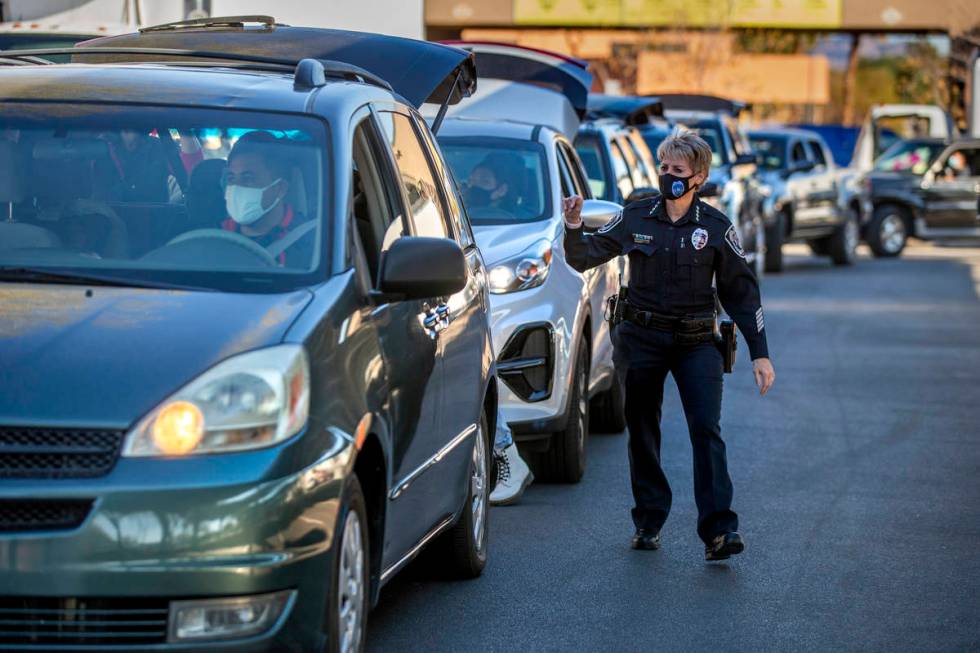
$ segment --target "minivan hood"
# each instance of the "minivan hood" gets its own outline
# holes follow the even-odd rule
[[[279,343],[284,334],[313,296],[306,289],[284,294],[255,295],[214,292],[194,292],[148,289],[44,284],[0,283],[0,306],[4,306],[0,329],[0,424],[28,426],[71,426],[125,429],[189,381],[218,362],[237,353]]]
[[[535,243],[541,240],[553,241],[555,237],[554,224],[550,221],[535,221],[523,223],[496,225],[474,225],[473,229],[476,240],[487,264],[491,267],[511,257],[516,256]]]

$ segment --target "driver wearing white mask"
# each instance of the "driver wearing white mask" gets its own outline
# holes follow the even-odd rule
[[[287,200],[291,167],[284,157],[278,138],[267,132],[251,132],[238,140],[228,157],[224,181],[226,210],[229,216],[222,225],[225,230],[239,233],[250,238],[271,252],[280,266],[307,267],[313,253],[315,229],[310,228],[305,217],[297,213]]]

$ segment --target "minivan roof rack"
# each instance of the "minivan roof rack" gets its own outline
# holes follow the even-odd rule
[[[277,23],[274,17],[266,15],[242,15],[244,16],[210,17],[184,20],[163,24],[143,27],[139,29],[139,33],[145,33],[173,31],[184,29],[231,28],[243,28],[249,23],[261,24],[266,28],[276,27]]]
[[[164,57],[209,59],[248,64],[255,68],[285,72],[293,72],[297,87],[308,87],[322,85],[327,77],[363,82],[391,90],[389,83],[365,69],[343,62],[328,60],[304,59],[298,60],[283,58],[233,53],[161,48],[105,47],[87,47],[83,48],[56,48],[0,51],[0,65],[18,63],[42,65],[64,65],[42,60],[45,56],[69,54],[73,56],[106,55],[150,55]],[[176,62],[147,60],[135,62],[120,61],[107,63],[153,63],[172,64]],[[324,80],[320,82],[316,63],[322,70]]]

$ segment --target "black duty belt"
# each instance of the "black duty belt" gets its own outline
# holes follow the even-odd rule
[[[627,304],[623,315],[624,319],[638,326],[672,332],[679,343],[690,344],[696,344],[704,342],[713,342],[715,338],[715,314],[684,316],[672,316],[649,311],[641,310]]]

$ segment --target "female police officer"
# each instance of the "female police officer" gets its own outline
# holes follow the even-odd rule
[[[717,297],[738,326],[749,346],[756,383],[764,396],[776,378],[768,354],[758,282],[744,256],[735,226],[720,212],[698,199],[697,190],[708,177],[712,151],[705,141],[690,131],[677,131],[658,147],[660,196],[628,204],[622,213],[592,236],[583,234],[581,214],[582,199],[574,196],[563,201],[566,230],[564,244],[567,262],[581,272],[625,253],[629,257],[630,271],[624,321],[614,331],[616,369],[625,386],[631,478],[635,504],[632,515],[636,530],[631,546],[637,549],[659,549],[661,530],[671,507],[671,491],[660,461],[662,396],[666,373],[672,373],[679,389],[693,446],[695,495],[698,511],[698,534],[706,545],[706,560],[723,560],[744,550],[744,543],[737,530],[737,515],[731,510],[732,486],[727,467],[725,445],[720,436],[723,358],[714,342],[715,294],[711,279],[716,279]]]

